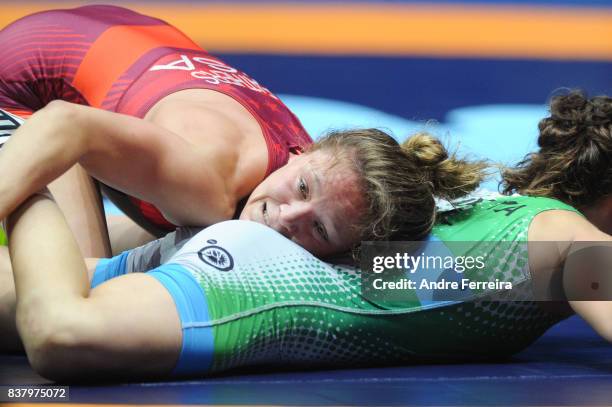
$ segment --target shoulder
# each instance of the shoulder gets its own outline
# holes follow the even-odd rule
[[[213,147],[217,144],[230,144],[240,141],[240,132],[237,124],[234,119],[202,102],[185,99],[171,99],[157,105],[146,114],[145,119],[178,135],[195,144],[205,144]],[[217,137],[221,134],[225,137]]]
[[[205,158],[225,180],[229,190],[235,191],[236,198],[240,199],[249,194],[265,176],[268,164],[268,148],[258,122],[240,105],[227,96],[216,92],[199,90],[194,98],[192,93],[167,98],[157,105],[147,114],[146,119],[173,132],[193,145],[194,150],[199,151],[199,155]],[[199,95],[204,92],[204,96]]]
[[[533,219],[529,228],[529,241],[567,241],[571,242],[576,241],[592,241],[607,240],[611,237],[602,232],[577,211],[562,208],[543,211],[537,214]]]
[[[529,252],[529,260],[532,271],[536,277],[543,274],[547,275],[553,270],[560,270],[570,252],[583,242],[612,242],[612,237],[602,232],[576,211],[560,210],[550,210],[542,212],[535,216],[529,227],[528,238],[530,243]]]

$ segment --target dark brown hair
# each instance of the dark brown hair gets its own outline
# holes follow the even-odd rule
[[[357,223],[356,227],[362,240],[418,240],[424,238],[431,230],[435,221],[435,201],[434,196],[449,199],[460,197],[474,190],[485,176],[484,170],[487,165],[482,161],[472,162],[457,158],[455,154],[450,154],[438,139],[426,133],[420,133],[412,136],[400,145],[394,138],[379,129],[364,129],[332,132],[313,145],[310,151],[319,150],[331,151],[333,156],[337,157],[339,162],[348,162],[351,169],[355,171],[360,181],[366,204],[366,213]]]
[[[594,202],[599,198],[612,192],[612,98],[605,96],[597,96],[589,99],[585,93],[575,90],[563,95],[558,95],[552,98],[550,104],[550,116],[539,121],[539,135],[538,139],[539,151],[529,154],[515,167],[504,170],[501,186],[505,194],[516,192],[526,195],[556,198],[577,208]]]

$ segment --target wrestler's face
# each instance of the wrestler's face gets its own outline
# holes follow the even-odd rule
[[[335,161],[328,152],[318,150],[313,152],[291,157],[288,163],[273,173],[255,188],[241,213],[240,219],[255,221],[269,226],[297,243],[315,255],[322,257],[346,251],[359,241],[358,235],[351,227],[353,220],[358,218],[363,212],[364,203],[356,174],[346,164]]]

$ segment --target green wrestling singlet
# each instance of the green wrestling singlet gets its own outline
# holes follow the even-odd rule
[[[185,339],[195,332],[210,342],[204,352],[199,342],[184,343],[181,360],[189,360],[190,368],[177,368],[177,373],[209,373],[253,365],[316,366],[365,366],[438,361],[460,361],[507,357],[526,347],[563,317],[543,310],[533,298],[525,297],[510,301],[494,301],[480,292],[459,301],[419,301],[419,293],[408,293],[410,306],[399,306],[371,301],[363,295],[361,273],[358,268],[331,265],[321,261],[271,229],[253,222],[227,221],[200,231],[181,229],[165,238],[100,263],[94,277],[94,286],[122,274],[154,269],[153,275],[165,274],[165,280],[159,278],[172,294],[180,313]],[[549,210],[575,210],[553,199],[513,196],[479,200],[442,215],[433,232],[432,242],[471,241],[525,242],[530,222],[539,213]],[[515,245],[517,250],[491,255],[487,267],[475,278],[491,281],[499,277],[523,285],[532,284],[524,245]],[[181,287],[180,274],[193,282],[192,288]],[[199,294],[205,299],[195,308],[188,303]],[[474,245],[454,255],[477,253],[479,248]]]

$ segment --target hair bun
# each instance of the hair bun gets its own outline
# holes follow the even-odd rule
[[[566,94],[553,97],[550,104],[550,116],[549,121],[553,123],[560,129],[571,131],[576,131],[593,126],[610,125],[612,122],[612,98],[605,96],[600,96],[589,99],[587,95],[581,91],[576,90]]]
[[[455,154],[450,154],[439,139],[427,133],[422,132],[414,135],[402,143],[402,149],[406,155],[424,175],[424,179],[432,185],[433,195],[448,199],[454,199],[465,195],[476,189],[486,175],[485,170],[488,165],[485,161],[470,161],[457,158]]]
[[[612,123],[612,98],[607,96],[597,96],[590,101],[593,106],[593,124],[596,125],[610,126]]]
[[[421,132],[415,134],[406,140],[402,145],[402,149],[406,155],[410,157],[417,165],[431,169],[440,164],[449,157],[447,150],[437,138],[425,132]]]

